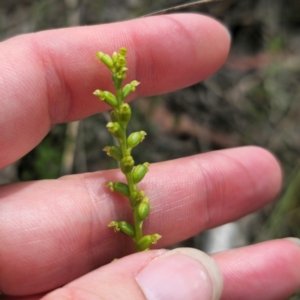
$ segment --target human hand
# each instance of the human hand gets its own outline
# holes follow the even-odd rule
[[[103,186],[106,181],[121,180],[120,171],[111,170],[63,177],[59,179],[11,184],[0,187],[0,288],[5,294],[20,296],[6,298],[27,300],[42,299],[213,299],[217,299],[221,293],[223,276],[224,284],[221,299],[284,299],[299,286],[300,247],[289,240],[276,240],[213,255],[214,261],[200,251],[188,249],[166,250],[154,250],[130,255],[109,264],[113,258],[128,255],[131,250],[131,241],[126,236],[116,235],[106,225],[113,219],[125,218],[130,215],[130,208],[121,201],[112,201],[112,194]],[[225,60],[229,47],[229,37],[225,29],[214,20],[200,15],[182,14],[141,19],[114,24],[49,31],[17,37],[0,44],[0,87],[1,93],[0,134],[0,168],[7,166],[22,156],[38,144],[54,124],[76,120],[104,110],[105,106],[94,99],[92,92],[100,86],[110,86],[110,79],[93,56],[98,50],[110,53],[123,46],[128,48],[129,78],[135,78],[142,82],[136,93],[144,96],[164,93],[196,83],[216,71]],[[239,218],[260,208],[272,200],[279,190],[281,181],[281,171],[275,158],[265,150],[253,146],[235,149],[219,151],[152,165],[151,170],[142,184],[151,199],[152,210],[148,224],[153,232],[159,232],[163,237],[156,246],[165,247],[197,234],[202,231]]]

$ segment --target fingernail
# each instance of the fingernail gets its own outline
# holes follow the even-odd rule
[[[222,291],[223,282],[221,273],[214,260],[204,253],[198,250],[190,248],[180,248],[169,251],[158,258],[152,261],[141,270],[137,276],[136,280],[143,292],[147,300],[175,300],[188,299],[216,300],[220,298]]]
[[[289,237],[287,238],[283,238],[290,241],[294,243],[298,246],[300,247],[300,239],[298,238],[293,237]]]

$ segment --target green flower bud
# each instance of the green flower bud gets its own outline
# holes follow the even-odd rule
[[[122,91],[122,95],[123,99],[127,98],[128,96],[132,91],[131,86],[130,84],[126,84],[123,88]]]
[[[145,197],[145,192],[142,190],[137,190],[139,191],[135,191],[131,193],[129,197],[130,203],[130,204],[132,207],[136,207],[136,205],[140,203]]]
[[[129,148],[132,148],[136,146],[141,142],[143,141],[146,135],[146,132],[144,131],[140,131],[138,132],[134,132],[131,134],[129,136],[127,140],[127,144]]]
[[[108,224],[108,227],[113,227],[115,232],[120,231],[131,237],[133,237],[135,236],[135,232],[134,228],[130,223],[123,221],[118,222],[114,221],[113,221]]]
[[[121,81],[125,79],[126,79],[126,74],[121,72],[117,73],[117,78]]]
[[[152,234],[151,236],[151,240],[152,244],[156,244],[157,242],[162,236],[158,234]]]
[[[106,153],[107,151],[107,155],[114,158],[115,160],[120,161],[122,158],[122,152],[120,148],[121,147],[115,146],[107,146],[103,149]]]
[[[131,110],[130,106],[126,103],[123,103],[120,108],[119,111],[119,118],[120,122],[123,122],[121,123],[127,124],[129,122],[131,115]]]
[[[118,106],[118,102],[116,97],[115,96],[115,95],[110,92],[106,91],[96,90],[93,94],[98,97],[99,100],[103,101],[109,105],[113,107],[117,107]]]
[[[147,235],[143,237],[139,240],[137,244],[138,248],[140,251],[149,250],[149,248],[151,245],[152,244],[156,244],[157,242],[161,237],[161,235],[157,234],[153,234],[151,235]]]
[[[116,65],[121,69],[121,68],[125,68],[128,69],[124,66],[126,65],[126,57],[122,55],[119,54],[117,57]]]
[[[108,225],[108,227],[113,227],[115,232],[120,231],[120,229],[118,225],[118,222],[114,221],[111,221]]]
[[[96,57],[110,69],[112,69],[114,67],[114,63],[112,58],[108,55],[103,53],[104,52],[99,51],[98,53],[97,51]]]
[[[138,248],[140,251],[149,250],[150,247],[152,243],[151,242],[151,236],[149,235],[145,235],[147,236],[142,237],[138,242],[137,244]]]
[[[150,210],[149,199],[148,197],[144,197],[144,198],[140,204],[138,206],[138,214],[141,221],[143,221],[148,217]]]
[[[135,236],[135,232],[134,227],[129,223],[124,221],[120,221],[122,222],[119,222],[119,226],[121,231],[131,237],[134,237]]]
[[[144,163],[144,164],[136,166],[133,171],[132,174],[133,181],[135,184],[140,182],[144,177],[148,171],[148,167],[151,165],[147,162]]]
[[[141,83],[135,80],[131,82],[132,83],[127,84],[123,87],[122,92],[123,99],[125,99],[130,93],[135,91],[136,87]]]
[[[112,122],[118,122],[118,115],[116,111],[115,110],[111,110],[111,112],[110,113]]]
[[[129,197],[130,193],[128,185],[122,182],[107,182],[105,185],[110,187],[110,189],[112,192],[116,191],[122,195],[128,197]]]
[[[112,59],[115,64],[117,63],[118,53],[116,52],[115,51],[112,55]]]
[[[134,166],[134,161],[132,156],[129,155],[122,158],[121,163],[121,168],[122,172],[126,174],[127,173],[131,172]]]
[[[123,138],[124,134],[124,132],[121,126],[118,122],[109,122],[108,124],[107,122],[106,128],[107,126],[108,130],[114,137],[119,138]]]
[[[130,205],[131,207],[135,207],[137,200],[137,193],[138,192],[134,191],[132,192],[131,192],[129,197]]]
[[[127,49],[124,47],[123,47],[119,50],[119,54],[123,56],[126,56],[127,52]]]
[[[130,84],[132,88],[132,91],[135,91],[136,87],[141,84],[140,83],[140,82],[136,80],[133,80]]]
[[[143,200],[145,196],[145,192],[142,190],[138,190],[137,193],[137,200]]]

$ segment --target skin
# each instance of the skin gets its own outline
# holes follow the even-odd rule
[[[216,21],[204,16],[191,14],[153,17],[106,25],[55,30],[19,36],[0,43],[0,88],[1,94],[0,129],[0,168],[4,168],[24,155],[38,144],[55,124],[81,119],[109,108],[96,100],[92,93],[96,88],[110,89],[111,85],[107,70],[95,60],[95,53],[100,50],[109,54],[123,46],[128,49],[128,78],[134,78],[143,83],[138,87],[135,97],[166,93],[198,82],[212,74],[223,64],[229,51],[230,39],[226,29]],[[125,219],[130,216],[130,209],[121,197],[111,193],[103,184],[108,181],[122,180],[122,176],[118,170],[105,171],[68,176],[57,179],[9,184],[0,187],[0,290],[11,296],[5,299],[38,299],[53,290],[67,284],[65,288],[58,290],[56,295],[68,295],[69,299],[80,299],[73,290],[95,291],[101,300],[107,295],[122,298],[116,291],[125,287],[132,292],[131,299],[144,299],[133,278],[142,265],[158,256],[160,249],[131,255],[112,264],[105,265],[116,257],[122,257],[132,252],[132,241],[125,236],[113,232],[107,225],[112,220]],[[141,184],[151,199],[151,215],[145,226],[145,232],[159,232],[163,237],[155,247],[162,248],[188,238],[205,230],[239,218],[262,207],[274,199],[280,188],[282,178],[279,163],[268,151],[254,146],[218,151],[151,165],[151,170]],[[223,300],[240,299],[278,299],[284,299],[295,291],[300,284],[300,247],[288,240],[276,240],[213,255],[222,272],[224,280]],[[52,295],[44,299],[60,299]],[[94,289],[102,282],[100,290]]]

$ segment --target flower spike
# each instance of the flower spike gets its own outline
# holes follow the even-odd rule
[[[149,197],[145,196],[145,191],[138,189],[138,185],[145,176],[149,169],[150,164],[146,162],[135,166],[135,162],[131,152],[133,148],[143,141],[146,135],[145,131],[139,131],[131,133],[128,137],[126,133],[128,124],[131,117],[131,109],[128,103],[124,103],[125,98],[135,91],[140,84],[136,79],[122,87],[122,83],[125,78],[128,70],[127,65],[127,49],[123,47],[118,52],[114,52],[111,56],[100,51],[95,56],[110,70],[115,90],[115,94],[97,89],[93,94],[100,100],[112,107],[111,116],[111,121],[107,123],[107,129],[117,140],[119,145],[107,146],[102,149],[107,152],[107,155],[112,157],[120,163],[120,167],[122,172],[125,176],[127,183],[119,182],[107,182],[106,184],[112,192],[116,191],[121,195],[127,197],[133,213],[133,225],[125,221],[113,221],[109,223],[108,227],[113,227],[116,232],[121,232],[132,238],[137,252],[147,250],[162,237],[158,234],[153,234],[143,235],[143,223],[147,218],[151,210]]]

